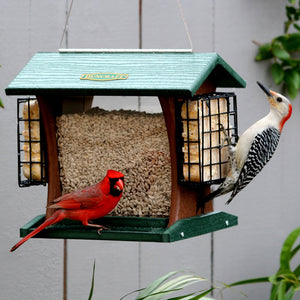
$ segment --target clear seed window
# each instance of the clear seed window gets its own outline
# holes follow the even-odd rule
[[[46,165],[44,155],[40,121],[40,115],[38,103],[35,98],[20,98],[18,101],[18,125],[17,129],[18,143],[18,183],[20,187],[24,187],[32,185],[46,185]]]
[[[169,215],[171,191],[171,170],[169,148],[165,122],[162,114],[153,114],[128,110],[108,111],[95,107],[85,112],[72,114],[64,114],[56,118],[58,154],[60,169],[60,178],[63,194],[98,183],[105,175],[108,169],[118,170],[124,174],[125,180],[125,188],[122,199],[112,214],[120,216],[159,217],[165,217]]]
[[[195,184],[199,183],[214,184],[220,183],[225,178],[229,166],[228,149],[229,145],[227,137],[229,137],[232,142],[236,142],[237,138],[237,121],[236,96],[232,93],[212,93],[214,94],[198,95],[188,99],[178,99],[176,107],[177,121],[177,140],[178,170],[179,183],[184,184],[190,183]]]

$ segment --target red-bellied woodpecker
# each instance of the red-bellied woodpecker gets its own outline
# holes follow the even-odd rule
[[[223,183],[218,188],[218,189],[208,195],[203,201],[206,202],[217,196],[232,192],[227,204],[231,202],[235,195],[241,191],[262,169],[270,159],[277,147],[282,130],[285,123],[290,117],[292,113],[292,107],[288,99],[280,94],[270,90],[259,82],[257,82],[258,84],[266,94],[270,105],[270,110],[269,114],[248,128],[240,137],[236,146],[231,145],[229,149],[230,157],[230,169]]]

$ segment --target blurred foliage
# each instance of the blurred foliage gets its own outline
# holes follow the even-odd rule
[[[201,277],[194,275],[190,274],[178,275],[183,272],[179,271],[173,271],[157,279],[150,284],[145,288],[131,292],[120,299],[121,300],[125,299],[131,294],[139,292],[135,300],[159,300],[163,299],[174,300],[195,300],[200,299],[205,300],[214,299],[208,298],[205,296],[210,293],[214,288],[205,289],[192,293],[187,294],[182,296],[176,296],[169,299],[169,294],[180,291],[189,285],[196,283],[207,282],[207,280]]]
[[[286,88],[289,95],[293,100],[297,95],[300,88],[300,22],[299,24],[300,16],[300,1],[293,0],[289,0],[285,8],[287,18],[284,24],[284,34],[273,38],[269,43],[261,44],[255,42],[259,47],[255,60],[260,61],[271,59],[271,74],[274,81],[277,85],[282,83],[284,88]]]
[[[221,298],[223,300],[223,291],[241,285],[257,283],[267,283],[271,284],[269,300],[289,300],[296,299],[296,296],[299,297],[299,293],[295,293],[300,291],[300,266],[299,262],[293,270],[291,266],[292,261],[295,256],[300,254],[300,244],[295,246],[296,242],[300,236],[300,226],[290,233],[284,242],[281,250],[279,262],[279,268],[276,274],[266,277],[260,277],[239,281],[228,285],[223,283],[224,288],[216,287],[215,284],[212,288],[202,290],[182,296],[171,298],[165,298],[168,294],[182,289],[188,285],[193,283],[207,281],[206,279],[193,275],[185,275],[177,276],[179,272],[177,271],[171,272],[159,278],[143,289],[132,292],[122,298],[123,299],[132,293],[139,292],[139,293],[135,300],[143,300],[141,299],[154,300],[166,299],[171,300],[188,299],[192,300],[201,299],[212,299],[205,296],[215,289],[219,289]],[[246,296],[242,293],[240,294]]]
[[[120,300],[122,300],[135,293],[139,294],[133,299],[138,300],[192,300],[196,300],[200,299],[205,300],[213,299],[206,296],[217,288],[219,290],[221,299],[223,299],[223,291],[226,289],[232,289],[237,286],[256,283],[267,283],[271,284],[271,287],[269,300],[293,300],[297,296],[299,300],[300,284],[300,265],[299,260],[300,248],[300,244],[295,245],[300,236],[300,226],[290,233],[284,242],[281,250],[279,262],[279,268],[276,274],[266,277],[261,277],[243,280],[228,284],[222,283],[222,288],[210,283],[212,285],[210,288],[202,289],[182,296],[168,297],[172,293],[177,292],[182,290],[190,284],[208,282],[207,279],[191,274],[185,274],[181,275],[183,271],[173,271],[155,280],[145,288],[139,289],[131,292],[122,297]],[[95,262],[94,260],[91,288],[88,300],[92,299],[94,288],[95,266]],[[298,253],[298,263],[295,264],[295,257]],[[297,265],[294,268],[290,265]],[[247,296],[240,292],[241,295]]]
[[[292,271],[291,263],[292,259],[300,252],[300,244],[295,246],[296,241],[300,236],[300,226],[290,233],[283,244],[281,251],[279,264],[279,268],[276,274],[268,277],[263,277],[250,279],[237,282],[230,284],[229,287],[247,284],[260,283],[264,282],[271,283],[271,288],[269,300],[289,300],[296,299],[294,297],[297,291],[300,291],[300,262]],[[300,293],[297,293],[298,298]],[[299,263],[299,257],[298,260]]]

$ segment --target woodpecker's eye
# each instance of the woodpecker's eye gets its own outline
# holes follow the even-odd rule
[[[282,98],[280,97],[278,97],[277,100],[277,102],[282,102]]]

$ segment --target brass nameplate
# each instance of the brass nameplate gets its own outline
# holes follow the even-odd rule
[[[81,80],[85,80],[104,81],[121,80],[125,80],[128,78],[129,74],[123,73],[125,74],[119,73],[90,73],[88,74],[82,74],[80,78]]]

